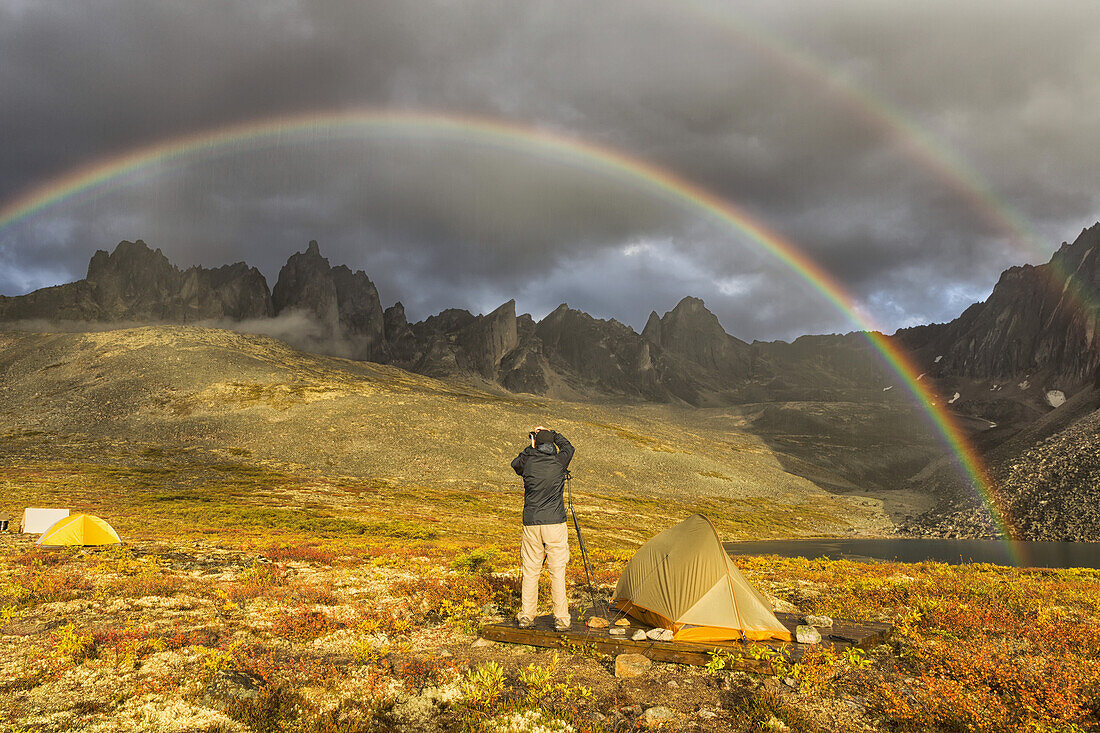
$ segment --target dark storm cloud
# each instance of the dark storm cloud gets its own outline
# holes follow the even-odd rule
[[[791,3],[749,7],[716,2],[294,2],[154,3],[120,0],[72,2],[0,0],[0,203],[74,167],[154,141],[234,122],[302,111],[356,107],[403,108],[488,116],[553,130],[650,160],[727,198],[812,254],[884,329],[955,317],[970,300],[984,297],[1004,266],[1039,260],[1100,216],[1100,82],[1099,10],[1091,3]],[[401,299],[415,318],[455,305],[483,312],[514,296],[520,308],[541,316],[561,302],[640,327],[652,307],[664,312],[685,294],[703,297],[728,330],[745,339],[851,329],[851,323],[766,252],[697,208],[672,204],[639,181],[541,151],[488,146],[422,135],[401,139],[284,141],[284,145],[223,150],[220,157],[153,169],[136,182],[77,204],[58,206],[0,231],[0,293],[12,294],[82,276],[91,251],[140,236],[181,265],[249,261],[273,280],[287,255],[317,238],[329,260],[368,270],[386,303]],[[1022,244],[997,206],[1015,209],[1037,240]],[[999,205],[967,189],[967,169],[987,182]]]

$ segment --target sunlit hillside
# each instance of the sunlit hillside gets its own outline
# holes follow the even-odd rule
[[[83,334],[7,334],[1,337],[0,368],[5,375],[0,398],[0,460],[6,505],[13,509],[26,504],[70,505],[111,514],[125,532],[147,535],[152,516],[171,515],[195,533],[228,526],[244,532],[262,532],[271,515],[298,521],[321,517],[415,525],[457,540],[474,540],[513,525],[521,504],[518,479],[508,466],[534,424],[548,424],[566,435],[579,447],[574,466],[576,502],[597,543],[632,545],[644,540],[653,529],[698,510],[711,515],[729,538],[883,532],[890,528],[880,500],[829,494],[783,466],[803,462],[774,449],[747,430],[749,411],[702,411],[667,407],[568,403],[488,391],[471,385],[442,382],[389,367],[300,353],[275,340],[210,329],[159,327]]]

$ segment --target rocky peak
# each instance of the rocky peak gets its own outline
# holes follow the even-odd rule
[[[650,314],[646,324],[641,335],[644,340],[657,346],[661,346],[661,320],[656,311],[654,309]]]
[[[316,241],[311,241],[307,251],[291,255],[280,271],[278,279],[272,293],[273,304],[276,314],[292,311],[301,311],[311,315],[320,325],[326,337],[335,335],[339,329],[339,309],[336,292],[328,260],[321,256]]]
[[[454,342],[459,351],[458,364],[468,370],[473,371],[489,379],[496,378],[502,358],[519,344],[514,300],[509,300],[488,314],[474,317],[455,334]]]
[[[667,352],[720,374],[742,374],[747,363],[749,348],[748,344],[727,334],[714,314],[708,310],[702,300],[690,296],[682,299],[675,308],[657,321],[651,316],[645,330],[650,332],[647,340],[662,347]]]
[[[112,278],[118,278],[136,274],[159,276],[177,275],[179,271],[170,262],[160,249],[150,249],[143,240],[139,239],[134,242],[121,241],[111,254],[104,250],[97,250],[89,262],[87,279],[94,282]]]
[[[586,386],[604,392],[639,395],[649,395],[652,388],[650,382],[639,382],[638,375],[643,366],[648,366],[650,356],[645,343],[640,336],[629,327],[614,320],[598,319],[582,311],[572,309],[564,302],[535,326],[535,334],[542,343],[550,365],[556,372],[576,374]]]
[[[408,366],[415,363],[419,355],[419,350],[416,338],[408,323],[403,304],[399,301],[383,311],[383,335],[390,358],[395,364]]]
[[[375,360],[383,357],[385,349],[383,312],[376,287],[363,271],[353,271],[343,265],[332,268],[327,258],[322,256],[316,240],[310,242],[305,251],[292,255],[280,271],[279,278],[272,293],[273,306],[276,314],[292,311],[304,312],[313,317],[320,326],[322,339],[340,339],[353,358]]]
[[[1100,225],[1085,229],[1072,244],[1063,244],[1045,265],[1012,267],[1004,271],[987,300],[970,306],[959,318],[940,327],[899,331],[897,336],[906,346],[921,350],[921,358],[943,355],[936,365],[939,374],[1000,381],[1028,378],[1050,380],[1049,388],[1070,389],[1093,380],[1100,366],[1100,333],[1097,300],[1100,289]]]
[[[93,296],[100,308],[103,320],[149,319],[154,320],[170,320],[173,308],[171,302],[180,289],[181,272],[158,250],[151,250],[141,239],[135,242],[121,241],[113,252],[97,251],[89,263],[87,279],[92,288]]]

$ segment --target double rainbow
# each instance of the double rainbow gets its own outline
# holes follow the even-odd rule
[[[859,328],[922,408],[955,456],[968,481],[991,512],[999,529],[1008,537],[1007,527],[992,490],[992,482],[979,457],[951,415],[918,378],[919,373],[905,352],[893,341],[879,332],[841,285],[802,251],[735,205],[661,167],[623,153],[551,131],[477,117],[390,110],[350,110],[283,116],[225,126],[156,143],[79,168],[32,190],[0,208],[0,231],[61,202],[72,202],[121,185],[153,166],[178,164],[235,151],[287,143],[297,140],[338,139],[343,137],[424,138],[514,150],[593,170],[626,182],[670,202],[702,212],[768,251],[804,280]]]

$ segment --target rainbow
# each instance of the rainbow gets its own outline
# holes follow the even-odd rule
[[[844,75],[831,69],[829,64],[754,24],[749,23],[729,6],[720,4],[714,0],[686,0],[684,6],[703,18],[709,26],[722,29],[795,78],[801,78],[815,90],[827,90],[835,102],[839,103],[866,125],[893,141],[907,156],[945,185],[992,229],[1003,237],[1026,259],[1037,258],[1039,263],[1049,259],[1052,253],[1028,221],[996,194],[989,182],[971,165],[888,102],[867,93]],[[1087,313],[1100,307],[1096,295],[1058,261],[1052,261],[1046,285],[1055,293],[1065,293],[1074,307]]]
[[[896,143],[917,163],[947,185],[992,227],[1021,249],[1030,250],[1030,254],[1049,255],[1028,223],[1005,202],[999,199],[988,182],[972,167],[888,102],[870,95],[841,73],[832,70],[827,62],[747,21],[730,7],[711,0],[686,0],[685,5],[707,21],[708,25],[726,30],[734,37],[794,77],[802,79],[816,90],[826,90],[836,102],[843,104],[852,114]]]
[[[840,284],[802,251],[743,210],[703,188],[649,162],[556,132],[483,118],[408,111],[378,110],[342,110],[329,112],[283,116],[225,126],[141,147],[75,170],[31,190],[0,208],[0,231],[57,204],[81,199],[157,165],[187,162],[204,157],[299,139],[331,139],[349,136],[425,137],[518,150],[601,172],[684,207],[704,212],[766,250],[799,276],[860,329],[920,405],[957,459],[962,471],[991,512],[1000,531],[1010,536],[992,489],[993,484],[978,455],[948,411],[936,403],[936,396],[918,380],[918,371],[901,348],[877,329]]]

